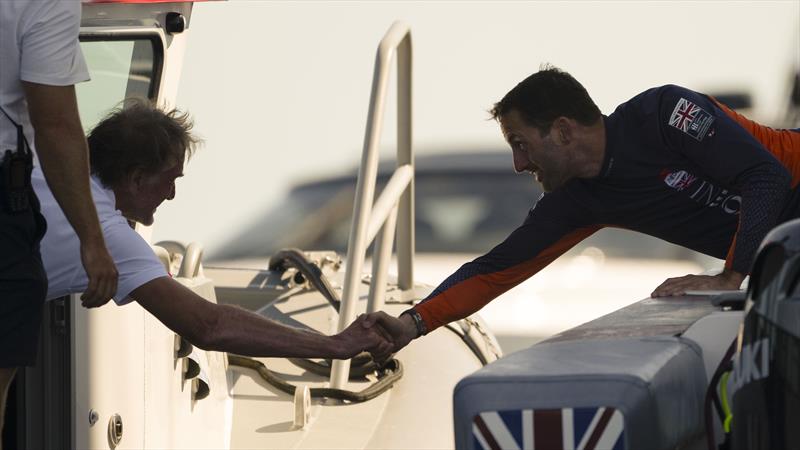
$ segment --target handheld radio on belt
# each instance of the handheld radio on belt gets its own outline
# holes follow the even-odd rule
[[[23,131],[23,127],[12,119],[1,106],[0,111],[15,126],[17,133],[17,142],[15,150],[5,149],[0,163],[3,193],[2,197],[8,212],[15,213],[27,211],[30,207],[31,175],[33,164],[33,155]]]

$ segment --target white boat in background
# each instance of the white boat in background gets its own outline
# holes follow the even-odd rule
[[[330,362],[273,358],[250,359],[194,348],[135,303],[119,308],[112,303],[87,311],[74,296],[46,304],[39,364],[20,373],[10,399],[5,444],[8,448],[152,449],[203,448],[452,448],[451,391],[460,378],[500,356],[496,342],[477,318],[461,321],[430,334],[423,344],[407,346],[385,368],[376,368],[369,358]],[[396,22],[379,45],[353,223],[346,261],[334,253],[286,251],[257,268],[202,267],[202,246],[163,241],[152,247],[177,280],[211,302],[236,304],[286,324],[330,334],[346,328],[359,312],[382,310],[395,316],[426,295],[430,288],[413,283],[414,162],[411,141],[411,35],[407,26]],[[80,37],[93,80],[78,87],[79,104],[84,125],[90,129],[107,111],[130,97],[142,97],[167,107],[173,106],[181,73],[182,57],[191,29],[192,2],[110,2],[84,3]],[[398,71],[398,162],[392,180],[373,203],[380,131],[391,66],[396,55]],[[397,279],[389,279],[387,270],[396,236],[399,269]],[[372,241],[376,242],[371,275],[361,273],[367,248]],[[148,240],[151,230],[137,226],[137,230]]]

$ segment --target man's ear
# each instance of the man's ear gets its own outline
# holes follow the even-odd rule
[[[137,193],[141,191],[145,176],[145,172],[139,168],[134,168],[131,172],[127,174],[126,179],[127,189],[133,193]]]
[[[573,141],[574,137],[574,123],[566,117],[562,116],[556,119],[553,123],[552,130],[553,136],[557,143],[561,145],[567,145]]]

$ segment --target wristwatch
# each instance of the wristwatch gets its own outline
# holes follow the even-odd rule
[[[408,314],[412,319],[415,325],[417,333],[415,338],[427,334],[427,328],[424,321],[418,312],[413,308],[411,308],[401,313],[401,317],[404,314]]]

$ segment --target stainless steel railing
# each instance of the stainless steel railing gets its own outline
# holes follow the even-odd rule
[[[412,49],[410,28],[401,22],[395,22],[386,33],[378,46],[363,150],[357,185],[353,216],[348,244],[344,290],[339,314],[338,331],[345,329],[354,319],[362,268],[368,246],[377,237],[372,258],[372,274],[367,311],[372,312],[382,308],[386,287],[386,279],[394,236],[397,242],[398,284],[402,290],[413,288],[414,230],[414,159],[412,147],[412,105],[411,96]],[[378,199],[373,203],[377,175],[378,153],[392,60],[396,52],[397,60],[397,168]],[[331,387],[342,388],[348,380],[350,362],[336,360],[331,371]]]

